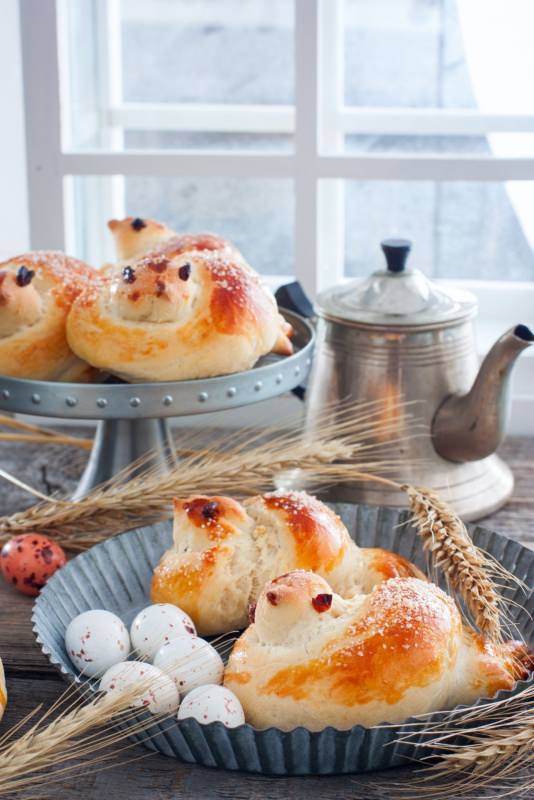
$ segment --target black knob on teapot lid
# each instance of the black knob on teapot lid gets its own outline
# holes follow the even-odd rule
[[[386,258],[387,270],[393,273],[402,273],[406,268],[406,263],[412,244],[410,240],[398,238],[385,239],[381,242],[381,246]]]

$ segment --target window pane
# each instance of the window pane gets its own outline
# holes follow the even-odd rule
[[[347,105],[408,107],[435,106],[443,105],[444,96],[452,92],[451,86],[461,87],[455,91],[459,101],[455,105],[471,106],[466,74],[454,4],[440,0],[375,0],[371,3],[358,0],[345,0],[345,101]],[[444,69],[444,63],[454,63],[454,69]]]
[[[414,244],[411,262],[430,276],[451,279],[515,280],[534,281],[534,226],[531,212],[534,202],[534,183],[400,182],[392,181],[346,182],[346,246],[345,271],[348,276],[363,276],[383,266],[383,257],[379,245],[381,238],[401,236],[411,239]]]
[[[178,0],[121,0],[123,56],[123,91],[125,100],[137,102],[287,104],[293,102],[293,0]]]
[[[360,0],[345,0],[345,99],[347,105],[398,107],[479,108],[494,111],[503,110],[516,111],[534,109],[534,100],[528,86],[534,60],[530,39],[534,15],[532,0],[431,0],[375,0],[371,3]]]
[[[355,0],[345,0],[345,102],[347,106],[442,110],[450,109],[495,114],[534,115],[534,98],[530,77],[534,72],[534,50],[531,45],[531,32],[534,25],[534,3],[530,0],[437,0],[375,0],[371,4]],[[372,135],[362,136],[356,118],[345,143],[348,151],[489,153],[498,156],[531,156],[534,152],[534,126],[532,122],[519,133],[494,133],[490,124],[487,130],[471,135],[468,120],[453,128],[454,133],[437,136],[415,135],[394,135],[394,123],[376,120],[376,130],[365,129]]]
[[[111,235],[107,232],[106,223],[110,215],[119,214],[155,218],[166,223],[179,232],[212,231],[233,241],[253,267],[264,275],[289,275],[294,273],[293,260],[293,224],[294,212],[293,189],[291,181],[279,179],[186,179],[154,177],[126,177],[121,187],[124,199],[124,208],[104,211],[111,194],[110,179],[102,177],[71,177],[74,217],[70,234],[70,252],[95,264],[114,259]]]
[[[175,132],[165,113],[174,104],[248,106],[292,105],[294,97],[294,1],[287,0],[121,0],[117,19],[113,17],[114,4],[95,0],[63,0],[61,7],[67,33],[65,56],[62,65],[63,95],[69,100],[65,115],[68,146],[85,149],[228,147],[232,149],[289,150],[292,140],[288,134],[291,123],[257,124],[252,113],[245,112],[245,119],[231,121],[227,133],[217,141],[217,124],[224,119],[217,109],[199,126],[198,119],[178,109],[179,123]],[[133,104],[136,109],[133,117],[127,115]]]

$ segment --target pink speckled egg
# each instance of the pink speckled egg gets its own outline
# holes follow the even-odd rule
[[[220,655],[211,644],[197,636],[191,635],[182,635],[164,644],[158,651],[154,659],[153,664],[174,680],[181,695],[194,688],[206,684],[214,684],[223,682],[224,666]]]
[[[183,700],[178,712],[178,721],[191,717],[195,718],[200,724],[207,724],[218,721],[223,723],[226,727],[232,728],[244,724],[245,720],[243,709],[239,700],[234,693],[225,687],[219,685],[207,684],[196,688],[189,692]]]
[[[155,604],[147,607],[138,613],[132,623],[130,630],[131,643],[139,658],[152,660],[160,648],[166,643],[184,634],[195,635],[196,631],[193,623],[189,616],[178,607],[170,604]]]
[[[75,617],[69,624],[65,632],[65,647],[70,659],[80,672],[86,677],[100,677],[112,666],[126,660],[130,650],[130,640],[128,632],[121,619],[111,612],[103,609],[96,609],[83,612]]]
[[[62,548],[55,542],[40,534],[31,533],[14,537],[3,546],[0,556],[0,567],[5,580],[22,593],[31,596],[37,596],[40,590],[55,571],[65,565],[66,557]]]

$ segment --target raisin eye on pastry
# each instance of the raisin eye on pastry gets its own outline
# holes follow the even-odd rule
[[[92,269],[80,261],[55,251],[38,251],[19,256],[0,264],[0,374],[14,377],[41,380],[77,381],[90,379],[93,371],[89,366],[74,355],[68,345],[66,335],[66,319],[72,304],[79,293],[92,282],[95,274]]]
[[[254,605],[264,584],[278,575],[296,569],[311,570],[327,579],[332,587],[343,596],[370,591],[374,585],[392,577],[424,576],[415,566],[396,554],[380,549],[358,547],[337,515],[323,503],[305,492],[276,492],[252,498],[241,504],[227,497],[198,496],[174,502],[174,544],[163,556],[152,577],[152,601],[175,603],[192,617],[200,634],[214,634],[245,627],[250,607]],[[316,606],[326,607],[328,600],[317,590]]]
[[[528,675],[530,657],[525,646],[517,642],[493,645],[462,625],[459,611],[451,598],[435,585],[415,578],[394,578],[377,585],[370,594],[345,599],[334,593],[325,580],[309,571],[293,571],[267,584],[260,595],[255,612],[255,620],[235,644],[229,659],[223,683],[239,697],[249,723],[260,728],[275,726],[288,731],[300,725],[314,731],[330,726],[339,729],[348,729],[357,724],[371,726],[386,722],[399,722],[413,715],[470,703],[481,697],[490,697],[502,689],[511,689],[515,681]],[[318,596],[331,598],[326,609],[314,602]]]

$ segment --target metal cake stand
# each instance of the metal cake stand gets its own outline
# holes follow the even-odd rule
[[[272,398],[293,389],[305,380],[310,368],[315,334],[310,324],[297,314],[284,309],[283,313],[294,329],[294,353],[290,356],[267,355],[261,358],[253,368],[247,371],[212,378],[159,383],[95,383],[89,384],[34,381],[0,376],[0,409],[13,413],[72,419],[94,420],[98,422],[93,446],[87,466],[72,499],[79,499],[97,485],[111,478],[123,469],[150,452],[150,465],[169,466],[177,456],[166,418],[188,416],[229,409]]]

